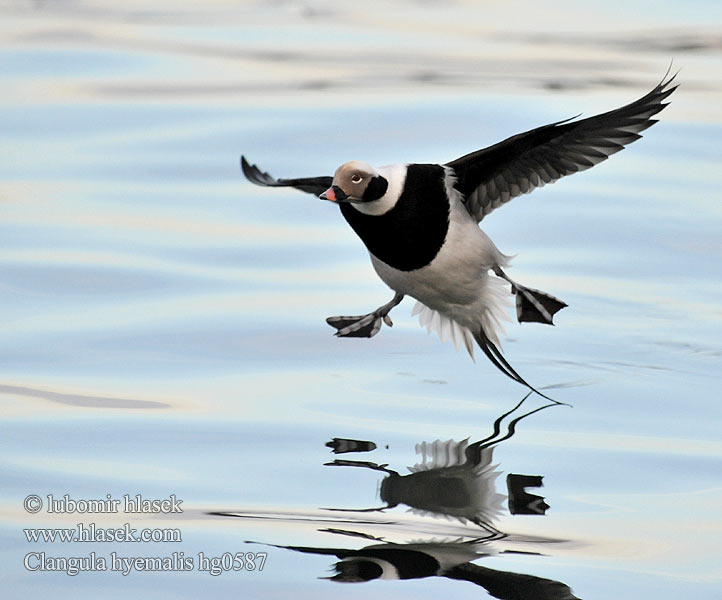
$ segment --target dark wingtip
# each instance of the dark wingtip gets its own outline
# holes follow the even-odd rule
[[[672,61],[670,64],[666,72],[661,80],[649,95],[658,94],[658,102],[661,106],[660,111],[669,104],[661,101],[665,99],[669,96],[679,87],[680,83],[676,83],[672,85],[680,72],[681,68],[676,71],[670,77],[670,73],[672,68]]]
[[[675,71],[673,75],[669,77],[674,63],[674,59],[672,59],[659,85],[665,87],[669,86],[675,79],[682,69],[681,67]],[[680,84],[676,84],[675,88],[679,85]]]
[[[257,185],[267,187],[274,187],[279,185],[279,182],[267,173],[262,171],[255,165],[248,162],[244,155],[241,155],[240,164],[242,172],[249,181]]]
[[[254,175],[258,172],[258,169],[250,164],[247,160],[244,155],[241,155],[240,162],[241,169],[245,177],[250,181],[255,183],[255,179]]]

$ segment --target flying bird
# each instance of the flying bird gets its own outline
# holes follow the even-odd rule
[[[645,96],[621,108],[584,119],[574,117],[533,129],[443,164],[418,164],[402,163],[378,167],[359,161],[345,162],[332,175],[306,178],[276,179],[241,157],[241,169],[250,182],[266,187],[292,187],[337,204],[344,218],[364,243],[376,273],[395,293],[391,300],[366,315],[329,317],[327,321],[340,337],[374,337],[384,324],[393,325],[388,313],[408,295],[418,300],[413,314],[419,314],[421,324],[438,333],[443,342],[450,338],[457,348],[463,343],[473,360],[474,343],[502,373],[536,392],[514,369],[502,355],[498,338],[503,329],[502,321],[508,320],[507,307],[514,296],[518,321],[552,324],[554,314],[568,305],[552,295],[514,282],[505,272],[511,257],[504,255],[478,225],[490,212],[512,199],[568,175],[591,168],[640,138],[640,133],[658,121],[652,117],[668,106],[664,101],[677,88],[667,76]]]

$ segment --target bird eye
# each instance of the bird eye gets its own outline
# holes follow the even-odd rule
[[[362,176],[359,174],[354,174],[351,178],[352,183],[357,184],[361,182],[362,180]]]

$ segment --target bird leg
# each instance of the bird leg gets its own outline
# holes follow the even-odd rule
[[[545,293],[535,289],[528,288],[517,283],[510,278],[502,271],[500,267],[497,266],[493,269],[495,274],[510,283],[512,292],[516,297],[516,303],[517,317],[519,322],[536,322],[553,325],[553,315],[560,310],[568,305],[554,296]]]
[[[365,337],[370,338],[377,334],[381,329],[382,321],[390,327],[393,325],[388,313],[403,300],[404,295],[396,292],[392,300],[368,314],[360,316],[342,316],[330,317],[325,320],[328,324],[337,329],[336,336],[341,337]]]

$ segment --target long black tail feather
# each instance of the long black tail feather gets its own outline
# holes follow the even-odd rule
[[[473,335],[477,343],[489,360],[505,375],[515,381],[525,386],[531,391],[548,400],[557,404],[564,404],[546,395],[539,391],[524,380],[507,361],[496,346],[486,335],[482,330],[480,330]]]

